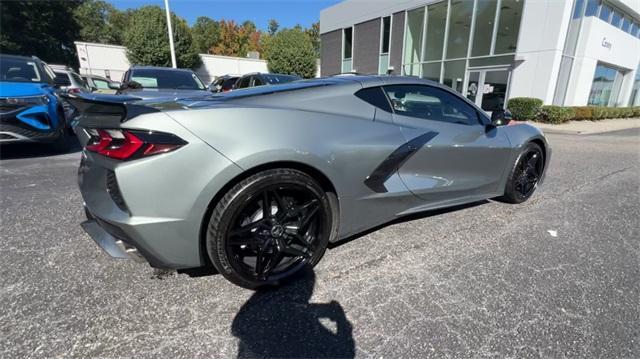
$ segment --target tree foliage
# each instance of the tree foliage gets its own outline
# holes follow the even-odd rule
[[[316,53],[316,57],[320,56],[320,22],[316,22],[311,25],[311,27],[305,30],[306,34],[308,35],[312,42],[312,44]]]
[[[164,66],[171,66],[171,59],[165,12],[159,6],[145,6],[138,9],[131,14],[131,18],[124,34],[124,44],[127,48],[127,57],[132,64],[139,65]],[[184,68],[194,68],[198,66],[200,61],[199,57],[193,46],[191,32],[185,20],[176,16],[172,13],[172,22],[177,65]]]
[[[74,12],[81,4],[81,0],[69,0],[67,1],[0,1],[0,52],[30,56],[34,55],[50,63],[59,63],[77,66],[77,60],[74,42],[79,36],[79,26],[73,17]]]
[[[270,19],[268,23],[268,34],[271,36],[275,35],[278,31],[279,29],[279,25],[278,21],[274,19]]]
[[[292,29],[286,29],[279,32],[270,39],[267,54],[268,68],[271,73],[294,74],[306,78],[313,78],[316,74],[316,54],[311,40],[305,32],[297,28]]]
[[[232,20],[222,20],[219,22],[220,30],[220,34],[218,43],[210,49],[210,52],[217,55],[245,57],[249,51],[261,51],[261,44],[260,39],[262,34],[257,29],[255,24],[250,21],[246,21],[240,26]]]
[[[74,10],[74,17],[80,27],[79,40],[83,41],[94,42],[109,44],[122,44],[123,36],[123,31],[126,27],[128,13],[120,11],[107,2],[100,0],[88,0]]]
[[[212,48],[220,41],[220,24],[216,21],[206,16],[202,16],[197,18],[195,23],[192,27],[193,46],[198,53],[209,53]]]

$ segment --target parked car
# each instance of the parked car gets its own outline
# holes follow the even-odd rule
[[[60,90],[71,93],[91,92],[90,88],[87,84],[81,77],[81,76],[74,71],[70,69],[53,69],[55,76],[56,83],[60,85]]]
[[[81,76],[82,78],[87,84],[93,93],[94,92],[108,94],[115,94],[119,89],[121,85],[120,83],[101,76],[90,74],[92,75],[85,75]]]
[[[67,128],[62,105],[56,93],[56,86],[61,86],[55,79],[55,75],[47,65],[36,57],[30,57],[0,54],[0,143],[17,142],[47,142],[59,147],[64,147],[67,143]]]
[[[225,75],[217,78],[211,83],[209,87],[211,91],[215,93],[231,91],[236,82],[240,77],[235,75]]]
[[[188,69],[179,69],[160,67],[134,66],[127,71],[124,76],[121,88],[117,93],[135,96],[143,99],[156,98],[182,98],[208,96],[212,95],[194,72]]]
[[[275,74],[253,73],[242,76],[242,77],[237,80],[235,84],[234,89],[238,89],[261,86],[268,85],[274,85],[287,83],[303,79],[301,77],[292,75]]]
[[[235,284],[249,288],[275,285],[291,277],[305,266],[314,266],[322,257],[327,245],[406,215],[493,198],[510,203],[521,203],[530,198],[544,177],[552,153],[542,131],[527,124],[509,124],[509,111],[494,111],[491,117],[456,91],[434,82],[412,77],[354,76],[317,79],[232,92],[197,101],[136,102],[88,96],[71,99],[82,112],[79,137],[86,150],[79,168],[79,183],[89,219],[82,226],[110,254],[121,258],[137,252],[154,267],[169,268],[199,267],[211,262],[222,275]]]

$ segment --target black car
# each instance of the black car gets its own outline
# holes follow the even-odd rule
[[[226,92],[231,91],[236,83],[240,76],[225,75],[217,78],[213,81],[209,87],[211,91],[215,93]]]
[[[116,94],[124,94],[139,97],[144,99],[161,98],[182,98],[206,96],[211,95],[207,88],[192,70],[161,67],[134,66],[125,73],[121,87]]]
[[[293,75],[275,74],[253,73],[251,74],[247,74],[238,79],[234,86],[234,89],[237,89],[253,87],[268,85],[273,85],[287,83],[303,79],[298,76]]]

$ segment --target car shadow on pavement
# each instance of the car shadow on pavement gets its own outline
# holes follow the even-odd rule
[[[355,354],[355,345],[352,333],[352,325],[347,319],[343,308],[336,300],[328,303],[309,303],[315,284],[315,275],[312,269],[305,269],[299,277],[285,285],[277,288],[255,292],[236,314],[232,324],[232,334],[239,339],[237,357],[242,358],[267,357],[288,358],[353,358]]]
[[[69,136],[66,144],[63,149],[57,148],[54,145],[45,143],[9,143],[0,145],[0,159],[4,160],[7,159],[18,159],[42,157],[46,157],[79,152],[82,148],[79,143],[77,138],[74,136]]]

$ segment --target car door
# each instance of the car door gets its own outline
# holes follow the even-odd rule
[[[510,151],[510,143],[502,128],[487,128],[477,109],[453,92],[435,86],[421,85],[391,85],[383,87],[393,108],[393,121],[399,125],[406,140],[413,152],[398,168],[398,172],[407,187],[417,196],[435,206],[468,202],[498,195],[501,191],[498,187],[506,169]]]

